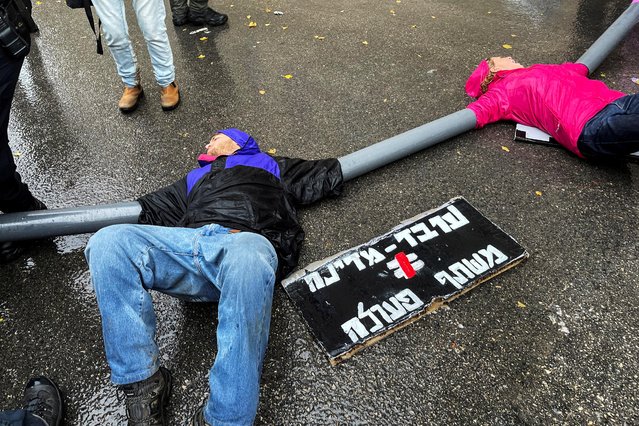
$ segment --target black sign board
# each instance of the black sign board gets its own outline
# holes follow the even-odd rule
[[[312,332],[334,365],[366,346],[377,341],[472,288],[522,261],[529,254],[516,241],[480,213],[462,197],[451,200],[436,210],[421,214],[403,223],[389,232],[366,243],[311,265],[290,275],[283,283],[285,290],[301,312]]]

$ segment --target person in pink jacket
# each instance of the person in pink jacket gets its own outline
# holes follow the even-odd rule
[[[564,147],[582,158],[596,159],[621,157],[639,150],[639,94],[629,95],[609,89],[603,82],[587,78],[589,71],[585,65],[577,63],[567,63],[556,65],[536,64],[526,68],[509,57],[494,57],[481,61],[466,83],[466,93],[477,100],[467,106],[476,114],[476,129],[500,120],[510,120],[540,129],[551,135]]]

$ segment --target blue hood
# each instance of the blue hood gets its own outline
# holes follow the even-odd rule
[[[269,155],[261,152],[257,142],[248,134],[236,128],[222,129],[217,132],[227,136],[241,147],[233,154],[225,158],[225,168],[228,169],[238,166],[246,166],[264,170],[276,177],[279,181],[280,177],[280,172],[278,163]],[[205,175],[211,171],[211,162],[216,160],[206,158],[199,161],[201,167],[190,172],[187,176],[187,194],[191,192],[196,183]]]
[[[220,130],[216,133],[220,133],[226,135],[239,145],[240,149],[232,155],[249,155],[256,154],[261,152],[259,147],[256,141],[248,134],[236,128],[230,128],[226,129]]]

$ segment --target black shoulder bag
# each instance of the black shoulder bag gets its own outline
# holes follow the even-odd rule
[[[84,9],[88,20],[93,31],[95,36],[96,42],[96,48],[97,54],[103,55],[103,49],[101,40],[101,36],[100,32],[101,24],[100,20],[98,20],[98,25],[97,32],[95,26],[93,14],[91,8],[92,4],[91,0],[66,0],[67,6],[73,9]]]

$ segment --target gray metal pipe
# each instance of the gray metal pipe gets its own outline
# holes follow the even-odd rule
[[[40,239],[56,236],[96,232],[98,230],[106,226],[123,223],[137,223],[137,219],[141,211],[141,206],[137,201],[121,203],[58,209],[11,213],[0,215],[0,242]]]
[[[140,203],[130,202],[84,207],[5,214],[0,216],[0,242],[36,239],[65,235],[94,232],[106,226],[124,223],[136,223],[141,209]],[[383,166],[475,128],[476,118],[472,110],[464,109],[393,137],[339,158],[345,181],[350,180]],[[633,0],[631,5],[577,61],[586,65],[592,73],[639,20],[639,0]]]
[[[464,109],[380,142],[339,158],[345,181],[348,181],[359,176],[424,149],[473,129],[476,123],[476,115],[469,109]]]
[[[631,4],[619,17],[595,42],[576,62],[586,65],[591,73],[598,68],[608,55],[631,30],[639,21],[639,0],[634,0]]]
[[[138,201],[85,207],[12,213],[0,215],[0,242],[38,239],[56,236],[95,232],[105,226],[124,223],[137,223],[141,208]],[[475,127],[476,118],[472,110],[464,109],[350,154],[339,158],[345,181],[349,180],[467,131]]]

